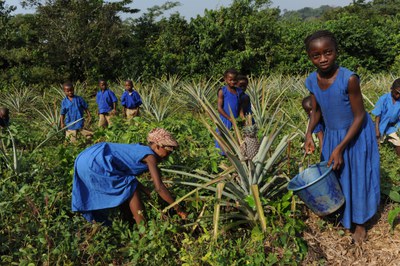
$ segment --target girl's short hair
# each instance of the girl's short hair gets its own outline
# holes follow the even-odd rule
[[[337,51],[338,46],[337,41],[333,33],[327,30],[319,30],[309,35],[305,38],[304,42],[306,49],[306,51],[309,51],[310,45],[311,42],[317,39],[322,38],[328,38],[333,42],[336,49]]]
[[[224,73],[224,78],[227,77],[228,74],[233,74],[231,75],[237,76],[239,73],[236,69],[232,68],[231,69],[227,69]]]
[[[395,89],[399,89],[400,87],[400,78],[397,78],[393,83],[391,87],[391,90]]]
[[[238,74],[237,77],[238,82],[240,80],[245,80],[247,83],[249,81],[247,76],[242,74]]]

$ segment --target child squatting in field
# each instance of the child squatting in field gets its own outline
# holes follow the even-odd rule
[[[99,85],[100,89],[97,94],[96,97],[96,102],[98,106],[99,122],[99,127],[107,128],[110,124],[111,126],[111,117],[117,114],[116,105],[117,107],[117,102],[118,100],[113,91],[110,90],[107,86],[108,86],[106,81],[102,79],[99,80]]]
[[[396,152],[399,157],[400,155],[400,139],[397,134],[400,124],[400,118],[399,120],[400,112],[400,77],[393,82],[391,88],[391,92],[385,94],[379,98],[374,108],[371,113],[376,116],[375,121],[375,128],[377,140],[383,140],[385,136],[388,136],[388,141],[392,143],[395,147]]]
[[[380,201],[380,169],[379,154],[375,131],[374,124],[368,113],[365,111],[360,86],[359,76],[346,68],[337,65],[338,46],[334,35],[330,31],[322,30],[309,35],[305,40],[305,46],[309,59],[318,70],[309,75],[306,80],[306,87],[311,92],[312,108],[309,126],[307,130],[305,148],[307,153],[314,152],[315,148],[312,134],[322,115],[325,123],[325,131],[321,159],[328,161],[328,166],[333,165],[332,169],[336,172],[345,198],[344,207],[341,211],[341,224],[346,228],[353,230],[352,238],[356,242],[366,241],[367,235],[365,223],[373,217],[377,211]]]
[[[141,98],[139,94],[133,87],[133,82],[130,80],[126,80],[125,83],[125,90],[121,97],[121,104],[123,107],[123,116],[125,116],[128,120],[133,118],[134,117],[139,116],[140,112],[139,109],[142,104],[142,102]]]
[[[63,89],[66,96],[61,103],[61,113],[60,120],[61,128],[65,128],[67,124],[68,127],[66,131],[66,139],[73,143],[77,141],[78,132],[87,138],[90,138],[93,134],[93,133],[83,128],[85,123],[84,118],[84,111],[87,116],[87,124],[89,124],[91,120],[91,115],[86,102],[83,98],[74,94],[74,88],[72,82],[67,82],[63,84]]]
[[[144,213],[144,206],[140,197],[141,192],[150,196],[150,190],[140,183],[137,177],[143,173],[149,171],[156,191],[168,204],[172,204],[175,200],[162,181],[158,163],[167,158],[174,150],[179,145],[169,132],[161,128],[151,130],[147,136],[148,146],[141,144],[127,144],[111,143],[105,142],[96,144],[86,149],[78,155],[75,161],[72,194],[72,211],[79,212],[90,222],[100,222],[110,226],[111,222],[107,218],[108,209],[116,207],[121,207],[123,211],[127,209],[131,211],[130,220],[132,220],[132,215],[137,224],[145,220]],[[175,210],[182,219],[186,219],[187,213],[182,210],[179,205],[175,205]]]

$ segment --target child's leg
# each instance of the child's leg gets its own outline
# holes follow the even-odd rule
[[[68,141],[72,143],[76,143],[77,139],[77,130],[66,130],[66,137],[67,141]]]
[[[388,141],[392,143],[395,147],[396,154],[399,156],[400,156],[400,139],[396,132],[395,133],[389,134],[389,139]]]
[[[88,139],[92,138],[94,133],[91,131],[85,129],[81,129],[80,132],[86,139]]]
[[[137,224],[139,224],[143,221],[145,221],[144,214],[144,206],[140,198],[140,190],[138,189],[137,188],[132,197],[129,201],[129,207],[132,213]]]
[[[108,125],[105,114],[99,114],[99,127],[101,127],[106,128]]]
[[[360,243],[366,240],[367,239],[367,235],[366,228],[364,224],[355,224],[355,229],[352,237],[353,239],[356,243]]]
[[[107,122],[107,126],[111,126],[112,124],[111,119],[112,115],[108,114],[104,116],[106,117],[105,118]]]

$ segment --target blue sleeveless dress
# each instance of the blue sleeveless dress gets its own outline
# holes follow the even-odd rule
[[[102,222],[106,224],[110,223],[107,218],[107,209],[119,206],[133,196],[138,183],[136,177],[149,169],[146,163],[141,160],[148,155],[154,154],[150,147],[139,144],[127,144],[109,143],[105,142],[96,144],[88,148],[79,154],[75,160],[72,193],[72,211],[76,211],[81,212],[88,221]]]
[[[225,86],[221,88],[223,93],[224,99],[224,104],[223,109],[227,115],[228,113],[229,117],[230,115],[231,110],[235,118],[239,117],[240,113],[240,99],[242,96],[242,91],[240,88],[236,88],[236,94],[231,93],[226,86]],[[223,122],[228,129],[232,129],[232,123],[226,118],[220,114],[220,117]]]
[[[231,110],[235,118],[238,118],[240,114],[240,100],[242,96],[243,91],[239,88],[236,88],[236,94],[231,93],[225,85],[221,89],[223,93],[224,99],[224,103],[223,108],[224,112],[230,116]],[[220,117],[225,126],[229,129],[231,129],[233,125],[232,124],[229,120],[222,115],[220,113]],[[217,141],[215,139],[215,147],[220,149],[220,147]],[[219,132],[217,128],[217,132],[219,135]],[[222,155],[225,153],[221,153]]]
[[[344,165],[337,173],[345,198],[345,205],[342,213],[341,222],[345,228],[350,228],[353,223],[358,224],[362,224],[369,220],[377,211],[380,200],[380,167],[378,146],[376,141],[374,123],[367,112],[364,121],[360,129],[360,131],[348,145],[343,153]],[[347,133],[349,128],[352,124],[354,118],[350,103],[348,92],[348,82],[350,77],[355,74],[346,68],[340,67],[337,77],[331,86],[325,90],[320,89],[317,80],[317,72],[312,72],[306,80],[306,86],[311,93],[313,93],[321,109],[325,125],[324,140],[322,150],[322,160],[328,160],[335,147],[340,143]]]

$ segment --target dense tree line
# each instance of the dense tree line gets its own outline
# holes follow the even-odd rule
[[[325,6],[313,12],[309,9],[283,13],[278,8],[272,8],[270,0],[234,0],[229,7],[222,7],[217,10],[206,10],[204,14],[188,21],[177,12],[166,18],[162,14],[180,3],[167,1],[164,5],[151,8],[137,18],[121,19],[121,13],[135,13],[140,10],[129,8],[133,1],[127,0],[110,2],[98,0],[26,0],[21,3],[35,8],[35,14],[22,14],[12,15],[13,7],[6,6],[3,0],[0,0],[0,41],[2,45],[0,49],[0,83],[5,84],[13,83],[36,84],[59,82],[66,79],[77,80],[91,80],[99,78],[114,79],[120,77],[146,80],[154,77],[158,78],[164,75],[177,75],[190,78],[220,75],[226,68],[235,67],[248,74],[258,75],[276,72],[291,74],[307,73],[312,68],[304,51],[303,39],[314,30],[322,28],[332,30],[336,35],[340,44],[340,58],[341,64],[353,69],[373,72],[400,71],[400,0],[355,0],[351,5],[340,8],[329,8]]]

